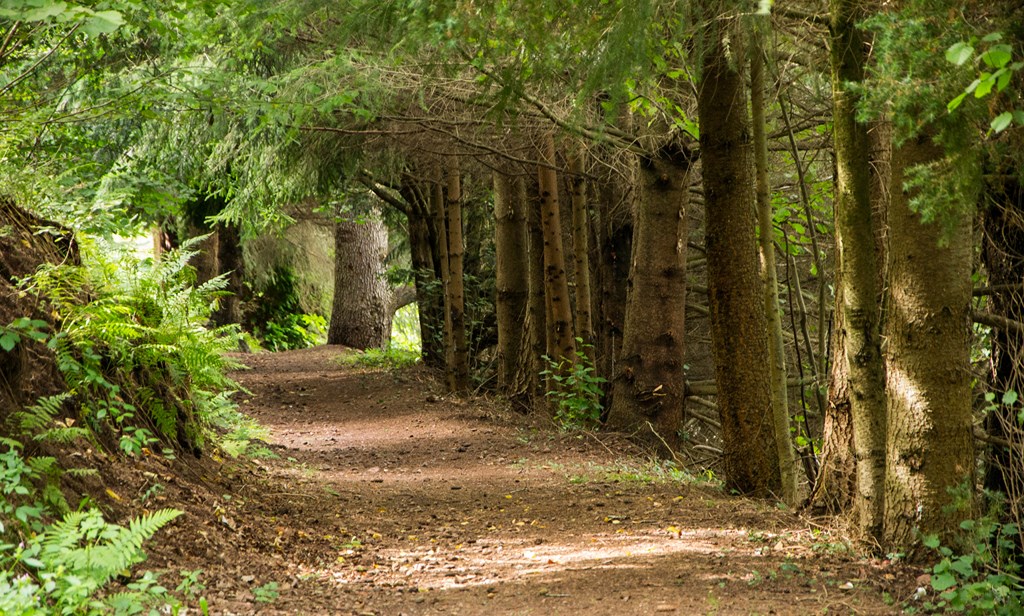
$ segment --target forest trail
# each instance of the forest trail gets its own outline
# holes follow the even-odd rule
[[[270,430],[270,447],[279,457],[248,462],[207,461],[196,488],[171,478],[158,502],[187,509],[187,516],[165,531],[147,566],[175,571],[202,569],[195,597],[205,596],[213,614],[846,614],[884,614],[898,611],[883,600],[883,591],[905,585],[905,575],[877,561],[857,560],[803,522],[766,504],[728,496],[710,486],[674,480],[620,438],[562,434],[530,424],[529,420],[490,401],[445,399],[430,391],[436,386],[422,370],[386,371],[341,366],[338,346],[243,357],[252,369],[236,375],[251,393],[242,397],[240,406]]]

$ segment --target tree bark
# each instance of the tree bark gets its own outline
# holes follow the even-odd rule
[[[810,499],[810,505],[834,515],[849,513],[852,509],[856,487],[856,459],[854,453],[854,438],[850,405],[848,364],[845,352],[845,336],[842,306],[842,287],[837,285],[835,302],[836,306],[833,316],[833,326],[830,345],[833,350],[828,379],[828,402],[823,422],[822,445],[818,472]]]
[[[529,369],[528,330],[524,325],[527,319],[529,296],[529,260],[525,186],[523,179],[494,172],[494,211],[496,223],[495,243],[496,261],[496,304],[498,339],[498,376],[499,390],[509,397],[517,397],[526,393],[529,386]]]
[[[421,343],[421,356],[424,364],[434,368],[444,368],[443,332],[444,326],[442,300],[440,296],[439,280],[434,267],[434,247],[435,241],[431,232],[427,211],[430,203],[421,203],[410,210],[408,217],[408,227],[411,261],[416,289],[416,295],[419,312]]]
[[[387,232],[378,212],[372,212],[359,222],[351,219],[340,219],[335,226],[335,291],[328,334],[328,344],[338,344],[358,349],[385,348],[390,341],[392,313],[392,295],[390,287],[384,276],[384,261],[387,251]]]
[[[443,311],[443,339],[442,347],[444,354],[444,361],[446,384],[450,388],[454,385],[454,342],[452,322],[452,311],[450,285],[449,242],[447,228],[447,211],[441,175],[438,171],[431,189],[431,203],[434,226],[436,233],[438,263],[440,272],[441,292]]]
[[[737,59],[742,57],[740,32],[735,27],[726,32],[727,18],[718,14],[710,22],[698,99],[704,190],[707,215],[706,228],[710,320],[722,431],[726,488],[743,494],[767,497],[780,491],[780,473],[771,410],[771,368],[763,359],[768,356],[767,324],[763,304],[756,243],[750,134],[747,118],[747,103]],[[729,35],[728,52],[724,38]]]
[[[686,211],[689,198],[691,153],[680,144],[672,142],[662,147],[657,155],[641,162],[641,193],[633,243],[620,365],[611,385],[613,389],[607,424],[611,429],[644,434],[653,443],[677,450],[685,400],[684,382],[686,273],[686,253],[688,230]]]
[[[542,357],[547,354],[547,315],[544,270],[544,242],[541,221],[539,190],[529,190],[527,194],[527,226],[529,250],[528,276],[529,280],[529,291],[528,312],[526,325],[529,348],[530,395],[534,397],[544,397],[544,384],[539,376],[545,367]]]
[[[886,401],[880,343],[879,291],[876,284],[879,268],[876,259],[875,233],[870,190],[871,177],[868,126],[856,120],[858,97],[847,84],[861,84],[864,76],[865,39],[856,24],[865,16],[863,0],[832,0],[831,59],[836,167],[835,228],[839,268],[836,275],[837,295],[842,297],[843,348],[835,351],[844,354],[850,391],[849,400],[855,452],[856,488],[854,503],[859,530],[870,540],[877,543],[882,539],[884,502]]]
[[[790,508],[797,505],[797,481],[795,457],[790,427],[786,359],[779,301],[779,289],[776,265],[773,216],[768,177],[768,156],[765,111],[764,55],[763,42],[765,35],[760,29],[769,27],[768,18],[757,20],[753,27],[751,57],[751,99],[756,175],[756,198],[759,230],[758,243],[763,279],[764,305],[769,336],[768,357],[771,373],[772,416],[780,473],[782,499]]]
[[[594,345],[594,336],[589,249],[590,219],[588,209],[583,159],[583,153],[575,153],[570,160],[570,168],[572,175],[570,179],[574,262],[576,295],[575,322],[576,335],[587,345]]]
[[[450,387],[452,391],[463,392],[469,390],[469,376],[468,351],[465,318],[465,297],[463,267],[464,249],[462,215],[461,177],[457,160],[448,168],[446,202],[448,218],[448,263],[449,267],[448,286],[452,336],[452,358]]]
[[[597,293],[595,329],[596,340],[595,351],[595,367],[598,375],[612,383],[619,366],[622,344],[627,301],[634,226],[633,217],[633,203],[636,187],[635,175],[632,164],[629,168],[628,181],[603,173],[598,184],[599,206],[596,210],[597,218],[595,226],[599,258],[595,267]],[[613,404],[612,387],[606,387],[605,392],[604,409],[610,409]]]
[[[972,249],[972,222],[969,210],[947,213],[950,232],[944,239],[937,224],[924,224],[910,206],[911,195],[904,190],[904,171],[912,166],[939,160],[944,152],[927,136],[918,137],[893,150],[891,203],[889,217],[889,278],[885,333],[886,382],[888,394],[887,425],[888,429],[884,532],[888,546],[902,549],[917,543],[919,534],[938,534],[947,542],[962,520],[971,517],[974,468],[969,359],[971,334],[970,316]],[[949,245],[939,246],[943,238]]]
[[[553,134],[548,133],[544,138],[541,153],[542,165],[538,167],[538,177],[540,197],[541,227],[543,233],[545,290],[547,310],[547,329],[550,335],[547,353],[552,360],[558,362],[565,360],[571,364],[575,359],[575,339],[563,248],[559,204],[557,175],[553,167],[555,163],[555,150]]]
[[[244,279],[244,270],[243,253],[238,225],[218,223],[218,236],[217,257],[218,275],[226,275],[227,285],[225,290],[230,294],[219,299],[218,309],[210,316],[213,323],[219,326],[223,326],[240,323],[242,319],[241,304],[245,288],[243,283]]]

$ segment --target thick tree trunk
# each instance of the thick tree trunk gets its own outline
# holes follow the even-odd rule
[[[849,373],[846,353],[843,284],[837,279],[831,343],[832,357],[828,385],[828,405],[825,413],[820,467],[811,501],[811,505],[837,515],[856,513],[854,498],[857,488],[855,446],[851,409]],[[891,128],[887,121],[872,122],[868,132],[870,151],[868,164],[870,169],[870,197],[876,269],[874,276],[881,323],[884,319],[884,298],[881,290],[885,285],[886,239],[887,231],[886,220],[891,182]],[[835,269],[838,279],[844,269],[838,254]]]
[[[584,175],[583,153],[577,153],[571,158],[570,167],[572,175],[570,179],[574,262],[576,297],[575,320],[576,335],[587,345],[592,345],[594,341],[593,317],[589,249],[590,223],[587,200],[586,183]]]
[[[448,262],[449,268],[448,285],[452,338],[452,361],[450,373],[450,387],[453,391],[462,392],[469,390],[468,348],[466,332],[463,263],[464,252],[461,193],[461,179],[458,165],[456,161],[447,171],[447,185],[446,206],[448,217]]]
[[[763,279],[764,304],[769,336],[769,360],[771,372],[772,417],[779,463],[782,499],[789,507],[797,505],[797,481],[795,455],[790,430],[786,360],[781,317],[774,237],[773,215],[768,178],[768,155],[765,112],[764,54],[763,43],[765,34],[759,30],[770,26],[765,18],[754,25],[752,37],[751,70],[751,103],[754,141],[756,181],[756,198],[759,230],[758,243]]]
[[[555,163],[555,149],[553,135],[549,133],[544,139],[541,154],[542,165],[538,167],[541,221],[544,245],[544,272],[546,305],[548,309],[546,323],[549,336],[547,355],[555,362],[565,360],[570,363],[575,361],[575,339],[562,240],[557,175],[553,167]]]
[[[337,344],[359,349],[385,348],[390,340],[392,312],[391,307],[392,295],[390,287],[384,276],[384,260],[387,250],[387,230],[376,211],[359,222],[349,219],[337,221],[335,228],[335,290],[328,336],[328,344]]]
[[[641,194],[633,243],[621,359],[612,384],[613,390],[607,423],[613,429],[630,432],[642,432],[655,444],[665,443],[673,450],[679,447],[679,436],[685,401],[684,374],[687,222],[686,210],[689,199],[691,153],[676,143],[669,143],[660,150],[657,157],[641,161]]]
[[[498,389],[511,398],[525,394],[529,386],[529,372],[528,330],[525,326],[529,297],[529,261],[525,185],[522,179],[495,172],[494,177],[496,234],[495,239],[496,265],[496,304],[498,339]]]
[[[948,540],[961,521],[971,516],[970,496],[974,485],[974,461],[969,360],[971,334],[970,314],[972,255],[972,222],[969,210],[945,213],[951,231],[944,238],[938,224],[922,224],[920,215],[910,210],[910,196],[903,189],[906,168],[940,159],[943,150],[924,135],[897,148],[893,154],[891,205],[889,217],[889,277],[885,337],[887,341],[885,353],[888,400],[887,419],[888,432],[884,532],[889,547],[906,548],[918,542],[919,533],[938,534]]]
[[[861,0],[833,0],[831,57],[836,165],[835,227],[839,267],[836,278],[842,302],[843,347],[835,352],[845,354],[850,390],[850,408],[854,441],[856,469],[856,489],[854,502],[859,530],[871,541],[881,541],[884,503],[886,400],[880,344],[880,314],[876,282],[878,275],[870,186],[871,180],[868,127],[856,120],[858,97],[846,84],[862,83],[864,74],[865,41],[856,23],[865,16]]]
[[[764,360],[768,355],[767,323],[764,310],[756,242],[750,136],[746,100],[736,58],[743,58],[738,27],[728,30],[729,48],[725,44],[727,20],[719,15],[709,25],[709,47],[704,56],[703,77],[699,87],[698,99],[704,188],[707,215],[706,230],[710,319],[722,431],[726,488],[744,494],[767,497],[780,491],[780,471],[772,417],[771,368]]]

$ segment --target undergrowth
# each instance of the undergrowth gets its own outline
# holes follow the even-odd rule
[[[553,387],[546,395],[556,403],[554,420],[562,430],[592,429],[600,424],[603,409],[602,398],[604,384],[608,381],[596,374],[593,363],[589,356],[592,352],[592,347],[583,343],[581,338],[576,339],[579,350],[575,361],[564,358],[557,362],[546,356],[542,357],[548,363],[548,368],[539,374],[547,378]]]
[[[226,373],[239,365],[224,354],[237,348],[238,327],[208,328],[209,318],[226,283],[221,277],[197,286],[194,269],[187,264],[200,237],[155,260],[108,252],[87,243],[83,248],[83,265],[47,265],[20,283],[22,292],[35,294],[55,318],[55,332],[43,321],[19,319],[0,329],[0,352],[13,352],[18,344],[47,344],[66,383],[66,393],[47,397],[11,415],[0,439],[0,615],[178,613],[183,606],[150,571],[128,578],[129,570],[144,560],[143,543],[182,512],[168,509],[147,512],[122,526],[108,522],[87,498],[82,509],[73,511],[60,488],[62,475],[96,472],[85,469],[62,469],[55,457],[28,455],[24,443],[41,442],[51,447],[66,447],[80,441],[130,457],[152,455],[157,447],[169,457],[183,451],[197,455],[214,445],[232,456],[258,448],[261,428],[238,413],[230,395],[240,387]]]
[[[24,428],[39,429],[46,425],[57,426],[42,433],[44,438],[64,442],[81,437],[95,437],[129,455],[140,455],[158,445],[167,452],[183,450],[199,455],[213,429],[236,417],[230,394],[239,388],[226,372],[240,365],[224,354],[237,348],[238,327],[206,328],[215,301],[222,295],[225,281],[221,276],[196,287],[195,270],[187,265],[199,237],[157,259],[138,260],[126,254],[110,255],[94,248],[86,265],[48,265],[22,283],[22,288],[47,302],[60,327],[47,339],[77,410],[76,425],[55,423],[68,406],[44,402],[19,415]]]
[[[342,355],[338,360],[343,366],[355,366],[367,368],[398,369],[414,365],[420,361],[420,353],[390,346],[386,349],[369,349],[349,354]]]

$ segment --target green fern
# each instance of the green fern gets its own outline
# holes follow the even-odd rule
[[[62,413],[65,402],[71,397],[68,392],[41,398],[34,404],[21,411],[14,414],[14,419],[23,433],[33,433],[49,427],[57,416]]]

